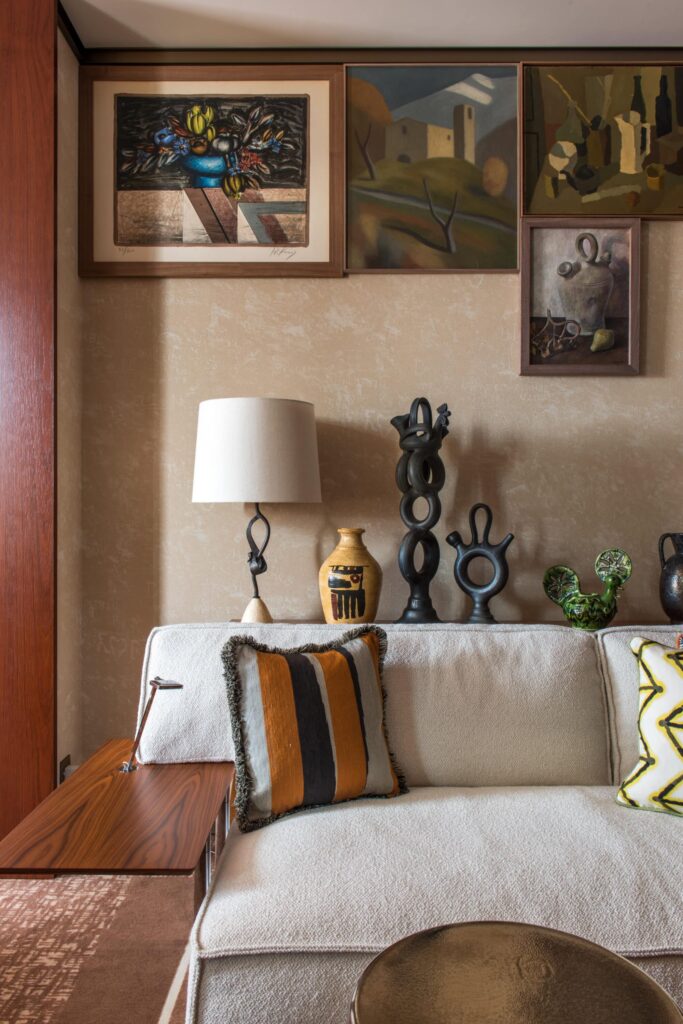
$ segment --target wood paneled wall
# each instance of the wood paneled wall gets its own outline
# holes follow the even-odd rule
[[[56,0],[1,0],[0,5],[0,95],[2,99],[3,142],[0,148],[0,505],[0,838],[27,814],[52,789],[55,779],[55,442],[54,413],[55,259]]]

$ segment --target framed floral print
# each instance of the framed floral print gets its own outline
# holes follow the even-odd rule
[[[86,66],[81,68],[80,149],[80,273],[85,276],[339,276],[343,269],[343,70],[341,66],[252,66]]]

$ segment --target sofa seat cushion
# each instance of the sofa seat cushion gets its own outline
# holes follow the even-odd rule
[[[363,800],[343,805],[309,810],[251,834],[230,833],[209,898],[195,924],[192,941],[194,957],[228,957],[257,953],[376,952],[411,932],[448,922],[492,919],[530,922],[575,933],[628,956],[668,954],[683,951],[683,916],[680,912],[680,866],[683,862],[683,822],[668,815],[635,814],[616,803],[614,789],[607,787],[472,788],[420,788],[396,801]]]

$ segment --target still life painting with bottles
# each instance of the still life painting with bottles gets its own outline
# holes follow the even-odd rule
[[[538,215],[635,216],[683,216],[683,66],[538,66],[525,68],[525,122],[524,126],[525,212]]]

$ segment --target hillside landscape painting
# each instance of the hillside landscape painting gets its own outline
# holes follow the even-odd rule
[[[349,271],[402,271],[515,270],[518,264],[517,225],[518,184],[517,73],[515,66],[437,65],[352,66],[347,83],[347,266]]]

